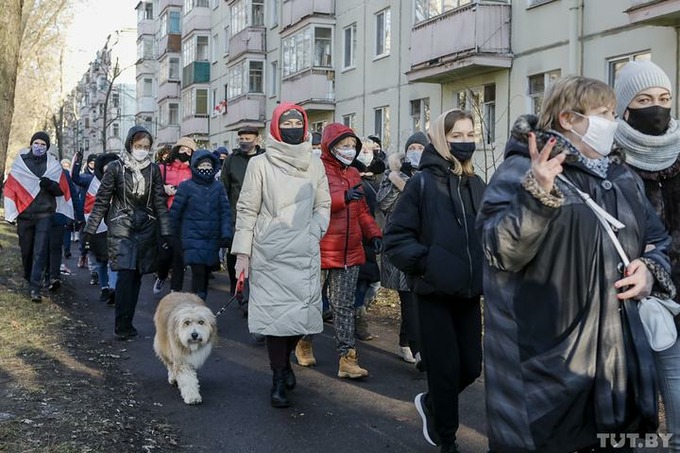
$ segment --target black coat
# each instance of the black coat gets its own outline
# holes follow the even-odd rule
[[[97,227],[105,216],[108,229],[108,251],[109,261],[113,270],[131,270],[138,269],[142,274],[155,272],[157,262],[157,245],[158,227],[162,236],[169,236],[171,232],[170,222],[159,166],[153,162],[140,171],[145,180],[146,189],[143,197],[133,195],[132,171],[126,169],[119,159],[108,165],[97,193],[94,206],[84,231],[86,233],[95,234]]]
[[[239,149],[235,149],[233,153],[226,158],[222,165],[220,178],[225,188],[231,207],[231,211],[232,226],[234,226],[236,221],[236,206],[239,198],[248,164],[251,158],[264,153],[266,151],[258,146],[255,146],[256,151],[254,155],[249,155],[240,151]]]
[[[628,426],[637,411],[629,409],[632,384],[627,373],[626,337],[615,282],[621,278],[618,268],[620,259],[611,240],[592,211],[577,194],[560,180],[555,180],[559,195],[548,196],[528,174],[531,162],[526,144],[511,139],[507,146],[505,159],[495,173],[486,190],[478,219],[485,254],[484,299],[485,338],[484,343],[489,447],[495,451],[538,451],[546,453],[572,451],[598,443],[597,432],[635,432],[636,426]],[[605,179],[578,162],[564,165],[563,175],[626,226],[618,232],[618,237],[630,259],[645,257],[662,274],[671,267],[665,253],[670,241],[644,194],[641,181],[629,168],[612,156]]]
[[[384,233],[385,252],[396,268],[413,278],[413,290],[416,294],[471,298],[482,294],[482,248],[474,226],[484,189],[484,182],[477,176],[457,176],[450,171],[451,163],[440,155],[430,143],[423,152],[420,164],[420,172],[410,179],[399,199]]]

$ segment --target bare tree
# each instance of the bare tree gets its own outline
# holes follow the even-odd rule
[[[118,58],[116,58],[116,61],[107,80],[108,86],[104,102],[103,123],[102,140],[103,138],[103,148],[104,152],[107,152],[107,131],[109,126],[118,118],[118,114],[113,118],[109,120],[108,119],[109,102],[114,86],[115,80],[119,77],[122,72],[119,65]]]
[[[19,69],[20,51],[30,11],[33,7],[33,0],[13,0],[4,3],[4,10],[0,17],[0,174],[4,175],[12,121],[14,110],[15,93]]]

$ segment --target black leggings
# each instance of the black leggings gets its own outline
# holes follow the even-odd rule
[[[270,363],[271,370],[282,369],[290,368],[290,355],[295,348],[298,342],[303,337],[300,335],[283,337],[275,336],[266,336],[266,342]]]
[[[191,292],[195,294],[205,301],[207,297],[209,274],[211,267],[204,264],[191,264]]]

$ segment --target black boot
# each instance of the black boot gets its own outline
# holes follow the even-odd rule
[[[287,394],[285,382],[285,369],[274,369],[273,372],[273,385],[271,390],[270,401],[273,407],[281,408],[285,408],[290,406],[290,401]]]
[[[289,362],[287,367],[284,371],[284,380],[285,386],[287,390],[293,390],[296,386],[296,377],[290,364]]]

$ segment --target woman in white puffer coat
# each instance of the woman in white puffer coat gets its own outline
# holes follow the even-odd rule
[[[253,158],[248,166],[243,186],[236,207],[237,217],[231,253],[237,255],[236,274],[251,278],[248,320],[250,333],[265,335],[273,376],[271,403],[273,407],[287,407],[291,404],[286,391],[295,388],[296,380],[288,358],[303,335],[319,333],[323,330],[320,278],[321,263],[319,242],[329,226],[331,201],[328,184],[323,164],[312,155],[312,145],[306,140],[308,123],[304,109],[294,104],[281,104],[274,110],[265,154]]]

